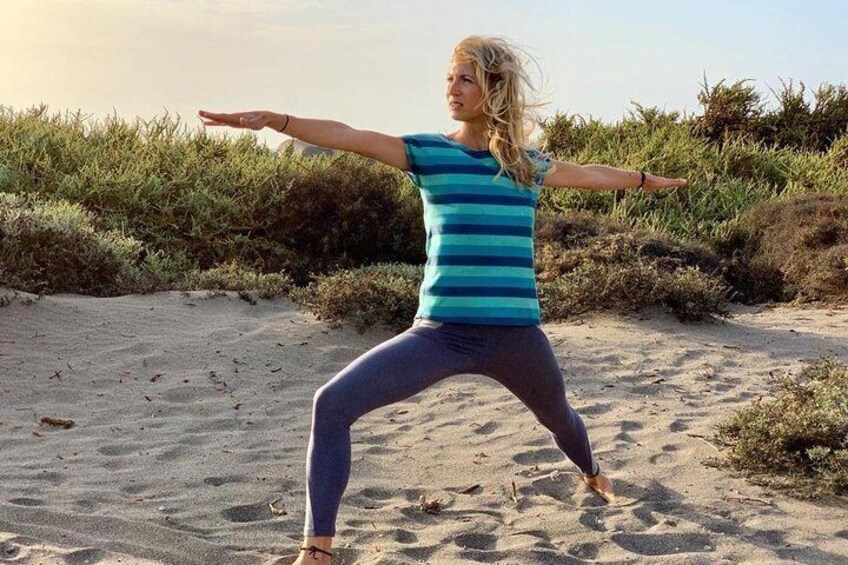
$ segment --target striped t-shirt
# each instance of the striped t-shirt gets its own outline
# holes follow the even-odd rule
[[[427,261],[419,296],[419,306],[415,316],[448,323],[526,326],[541,323],[534,268],[534,243],[535,209],[541,187],[542,176],[550,166],[549,159],[534,149],[527,152],[539,168],[533,187],[522,187],[509,178],[505,172],[495,181],[500,166],[489,150],[474,150],[441,134],[402,135],[410,170],[408,174],[419,188],[423,202]]]

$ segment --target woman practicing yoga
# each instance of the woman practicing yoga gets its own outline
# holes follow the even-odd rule
[[[612,481],[602,473],[593,454],[584,424],[566,400],[562,376],[551,345],[540,326],[541,318],[535,280],[533,246],[536,204],[542,186],[611,190],[637,188],[648,191],[686,185],[686,179],[671,179],[599,165],[584,166],[553,160],[528,145],[534,105],[526,100],[525,89],[533,87],[517,49],[501,38],[470,36],[455,46],[446,79],[445,95],[451,118],[461,123],[455,133],[394,136],[354,129],[342,123],[260,111],[227,114],[199,111],[205,125],[257,129],[268,127],[314,145],[357,153],[407,172],[420,191],[424,209],[427,261],[413,327],[361,355],[315,392],[311,434],[307,452],[304,544],[294,565],[330,563],[336,516],[349,477],[351,457],[350,428],[357,419],[378,408],[406,399],[449,376],[460,374],[481,374],[497,380],[523,402],[551,434],[554,442],[579,469],[586,484],[608,502],[614,498]]]

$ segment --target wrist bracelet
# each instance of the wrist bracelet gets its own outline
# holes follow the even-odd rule
[[[644,171],[640,171],[641,176],[641,180],[639,185],[635,188],[640,189],[644,186],[644,184],[646,179],[646,175]]]
[[[290,116],[287,113],[286,115],[286,119],[284,125],[278,131],[281,133],[283,133],[288,125]]]

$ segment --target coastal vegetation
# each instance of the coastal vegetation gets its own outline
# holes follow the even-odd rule
[[[804,498],[815,498],[848,492],[848,365],[833,358],[823,358],[805,367],[798,375],[786,374],[774,377],[776,391],[767,398],[761,397],[719,425],[717,439],[728,448],[726,458],[717,463],[735,468],[757,483]]]
[[[195,130],[168,115],[131,123],[113,116],[99,122],[78,114],[52,115],[42,106],[18,112],[0,107],[0,285],[37,293],[74,292],[99,296],[183,289],[239,290],[253,297],[287,296],[333,324],[353,319],[361,329],[379,323],[401,328],[412,318],[423,273],[425,236],[419,192],[404,173],[349,153],[304,158],[291,151],[273,152],[250,135],[220,138]],[[726,302],[843,301],[848,293],[848,88],[823,84],[811,104],[790,82],[778,96],[779,108],[767,112],[760,94],[743,82],[703,84],[699,116],[685,116],[635,104],[628,117],[611,124],[559,113],[543,122],[538,146],[554,157],[582,164],[598,163],[689,179],[688,186],[661,193],[590,191],[563,188],[542,190],[537,209],[536,269],[544,321],[600,310],[631,312],[652,304],[664,305],[684,321],[724,314]]]

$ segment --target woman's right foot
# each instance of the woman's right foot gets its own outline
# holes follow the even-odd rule
[[[593,477],[582,476],[583,482],[597,494],[608,503],[612,503],[615,499],[614,487],[612,481],[602,473],[599,473]]]

